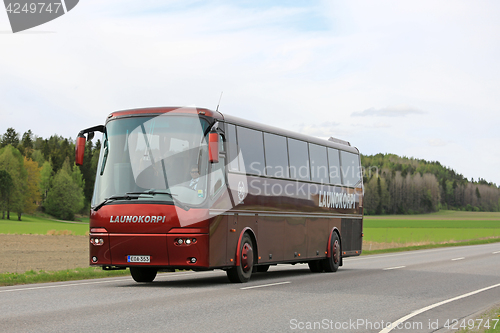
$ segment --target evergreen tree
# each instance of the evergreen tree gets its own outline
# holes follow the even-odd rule
[[[19,134],[13,129],[15,128],[8,128],[5,134],[2,136],[2,140],[0,144],[1,147],[5,147],[5,146],[10,144],[11,145],[14,147],[17,147],[19,143]]]

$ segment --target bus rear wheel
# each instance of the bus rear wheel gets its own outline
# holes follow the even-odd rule
[[[130,271],[133,278],[136,282],[152,282],[155,278],[157,274],[157,269],[148,267],[130,267]]]
[[[314,261],[309,261],[308,264],[310,271],[314,273],[320,273],[324,271],[323,264],[322,260],[312,260]]]
[[[330,249],[330,257],[323,260],[323,267],[326,273],[327,272],[335,272],[338,270],[341,260],[341,246],[339,238],[337,233],[333,232],[331,240]]]
[[[233,267],[227,270],[227,275],[229,280],[234,283],[243,283],[249,281],[253,270],[254,257],[253,248],[253,242],[248,234],[244,234],[241,243],[239,251],[239,265]]]

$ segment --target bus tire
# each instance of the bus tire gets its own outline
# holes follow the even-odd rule
[[[309,261],[308,264],[310,271],[314,273],[320,273],[324,271],[323,264],[322,260],[311,260],[313,261]]]
[[[327,272],[336,272],[338,269],[340,264],[341,258],[341,244],[337,233],[333,232],[332,234],[330,248],[330,256],[323,260],[323,267],[326,273]]]
[[[270,266],[271,265],[261,265],[259,266],[254,266],[256,267],[256,271],[260,273],[264,273],[267,272]]]
[[[249,235],[245,233],[242,238],[240,245],[239,254],[239,265],[232,267],[227,271],[227,275],[229,280],[234,283],[243,283],[248,282],[250,278],[253,270],[254,257],[253,248],[253,243]]]
[[[130,267],[130,271],[133,278],[136,282],[152,282],[155,278],[157,274],[157,269],[148,267]]]

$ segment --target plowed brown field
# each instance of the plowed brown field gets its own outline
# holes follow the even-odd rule
[[[30,270],[40,270],[51,271],[69,269],[80,267],[88,267],[89,263],[88,254],[89,243],[88,236],[60,235],[18,235],[0,234],[0,273],[23,273]]]

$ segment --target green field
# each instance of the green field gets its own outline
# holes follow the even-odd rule
[[[45,217],[23,215],[22,221],[18,221],[16,216],[9,220],[0,220],[0,234],[62,234],[85,235],[89,231],[88,218],[81,219],[81,222],[67,222],[52,220]]]
[[[443,211],[431,214],[406,216],[402,215],[390,216],[365,217],[364,222],[364,241],[369,242],[385,243],[418,244],[427,243],[425,244],[449,243],[480,239],[495,238],[500,238],[500,213],[482,212],[466,212]]]

